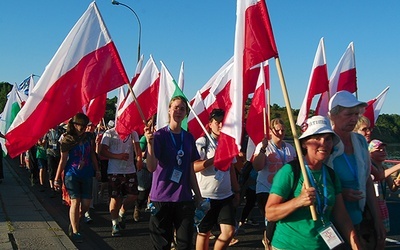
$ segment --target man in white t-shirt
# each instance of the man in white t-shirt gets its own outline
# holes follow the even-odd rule
[[[109,207],[112,223],[112,236],[121,236],[120,229],[125,229],[125,218],[124,213],[128,207],[133,206],[133,202],[137,199],[138,191],[138,185],[136,172],[140,170],[142,165],[142,154],[140,148],[138,135],[134,130],[126,139],[121,140],[114,127],[104,132],[100,146],[100,154],[104,157],[109,159],[107,172],[108,178],[109,195],[111,199]],[[127,198],[123,199],[124,195]],[[136,158],[136,165],[135,162],[135,156]]]
[[[224,111],[220,109],[214,109],[211,113],[209,119],[209,135],[213,143],[207,137],[200,137],[196,142],[196,146],[200,156],[200,160],[197,160],[194,164],[194,168],[202,197],[210,199],[211,208],[198,226],[198,233],[196,241],[196,249],[208,249],[211,230],[215,225],[220,224],[221,233],[215,243],[214,249],[225,249],[229,244],[234,235],[236,223],[236,219],[235,208],[238,204],[240,200],[240,188],[238,184],[234,167],[232,165],[229,170],[225,171],[218,170],[214,165],[215,146],[218,142],[224,116]]]

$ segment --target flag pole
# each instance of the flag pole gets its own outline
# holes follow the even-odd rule
[[[190,104],[189,100],[188,102],[187,100],[187,104],[190,110],[191,111],[198,122],[200,126],[205,133],[205,134],[208,138],[210,143],[214,148],[215,150],[216,146],[210,135],[200,120],[200,119]]]
[[[142,110],[138,102],[135,94],[134,93],[132,86],[128,83],[127,84],[129,89],[131,94],[132,94],[133,98],[134,101],[138,110],[140,116],[145,126],[147,125],[147,122]]]
[[[301,151],[301,147],[297,134],[294,120],[292,111],[288,94],[285,82],[279,57],[276,57],[275,60],[279,78],[284,98],[290,124],[294,141],[298,159],[300,164],[301,170],[304,180],[305,187],[308,188],[310,187],[310,184],[307,173],[305,168],[303,156]],[[317,219],[316,211],[314,205],[310,205],[310,207],[312,218],[315,222]]]

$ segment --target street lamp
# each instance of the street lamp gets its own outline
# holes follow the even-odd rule
[[[130,10],[135,16],[138,22],[139,29],[138,44],[138,62],[140,59],[140,50],[141,34],[141,23],[139,18],[137,14],[132,8],[125,4],[114,0],[112,0],[112,4],[115,5],[120,5],[124,6]]]

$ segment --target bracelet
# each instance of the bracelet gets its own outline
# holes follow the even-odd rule
[[[260,153],[265,154],[266,153],[266,149],[261,147],[259,151]]]

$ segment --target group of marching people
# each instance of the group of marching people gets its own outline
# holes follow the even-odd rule
[[[369,145],[364,136],[353,131],[367,104],[358,100],[355,96],[346,91],[338,91],[329,101],[329,117],[315,116],[306,120],[302,127],[302,134],[299,139],[304,167],[304,172],[300,168],[299,156],[291,145],[283,141],[285,130],[283,122],[279,118],[271,121],[270,131],[271,140],[264,139],[257,147],[253,160],[253,166],[258,172],[256,189],[258,206],[265,216],[266,228],[263,241],[267,249],[384,249],[387,228],[383,225],[383,219],[371,175],[375,159],[374,152],[380,152],[380,166],[384,160],[385,144],[372,141]],[[174,240],[178,249],[190,249],[192,242],[194,209],[204,198],[211,199],[211,208],[197,227],[196,249],[208,249],[210,234],[213,227],[218,224],[221,232],[215,241],[214,249],[226,249],[235,235],[235,208],[238,204],[240,189],[232,166],[227,172],[214,167],[214,156],[224,116],[222,110],[215,110],[210,114],[209,129],[210,138],[200,137],[196,142],[191,134],[181,128],[181,123],[187,114],[188,110],[185,98],[176,98],[171,100],[169,108],[169,125],[156,131],[146,127],[145,134],[147,141],[147,162],[149,170],[153,173],[153,182],[150,197],[158,212],[150,217],[150,231],[152,242],[156,249],[168,249]],[[385,170],[379,170],[380,174],[374,175],[374,181],[386,180],[391,186],[391,190],[396,190],[400,184],[398,180],[388,181],[391,175]],[[315,220],[310,212],[311,204],[316,212]],[[304,183],[306,173],[309,184]],[[391,172],[398,170],[398,165]],[[206,142],[211,139],[213,143]]]
[[[338,91],[329,101],[329,117],[314,116],[306,120],[301,128],[302,133],[299,138],[301,157],[297,155],[295,148],[284,140],[286,127],[280,118],[270,121],[270,139],[265,138],[256,148],[252,161],[258,207],[265,218],[265,231],[262,240],[266,249],[383,249],[389,222],[387,208],[383,212],[386,184],[392,192],[398,189],[400,181],[391,179],[390,175],[400,169],[400,165],[386,170],[382,163],[385,159],[385,144],[377,140],[367,141],[366,137],[354,131],[361,126],[359,121],[366,103],[360,101],[348,91]],[[97,150],[98,155],[108,160],[107,180],[110,199],[109,207],[112,221],[112,236],[120,236],[125,225],[126,212],[139,198],[141,204],[147,204],[147,195],[149,191],[148,201],[153,206],[149,222],[150,238],[155,249],[192,249],[194,244],[196,249],[209,249],[212,228],[219,226],[220,233],[215,240],[214,249],[225,249],[234,242],[234,235],[237,230],[236,209],[240,202],[241,187],[238,182],[233,160],[229,169],[220,169],[213,164],[225,113],[222,109],[214,109],[209,115],[208,134],[195,140],[192,134],[182,128],[182,122],[189,112],[187,101],[182,95],[171,98],[168,111],[169,124],[156,130],[152,119],[145,127],[141,141],[136,131],[126,138],[120,138],[115,129],[111,128],[103,133]],[[67,131],[60,140],[61,158],[54,180],[54,188],[60,189],[62,176],[71,201],[70,215],[71,227],[71,237],[77,242],[83,241],[79,229],[79,220],[89,207],[92,196],[92,183],[94,175],[100,178],[101,171],[96,153],[95,140],[86,130],[90,120],[83,114],[77,114],[69,121]],[[196,228],[197,235],[193,244],[195,210],[206,198],[210,200],[210,208]],[[143,175],[144,168],[148,173],[147,178],[149,187],[143,190],[137,176]],[[316,214],[310,213],[310,205],[315,208]],[[374,181],[380,192],[375,192]]]

